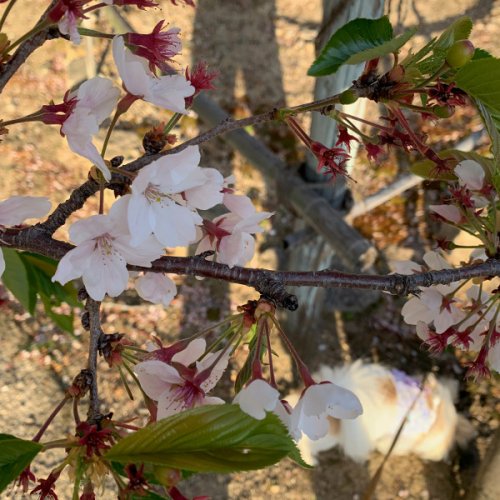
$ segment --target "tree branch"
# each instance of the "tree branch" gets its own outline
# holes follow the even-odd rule
[[[473,264],[457,268],[406,275],[395,274],[385,275],[346,273],[333,270],[291,272],[262,269],[253,269],[236,266],[230,269],[227,265],[205,260],[202,256],[188,257],[165,256],[153,262],[151,268],[128,265],[129,270],[149,272],[160,272],[205,277],[252,287],[260,293],[275,301],[280,306],[292,310],[297,308],[296,298],[285,290],[284,286],[301,286],[332,288],[352,288],[384,291],[396,295],[414,294],[419,292],[419,287],[426,287],[439,284],[447,284],[457,281],[479,277],[488,279],[500,276],[500,259],[490,259],[484,263]],[[39,224],[22,229],[6,229],[1,236],[0,241],[2,246],[35,252],[54,259],[59,260],[69,251],[75,247],[71,244],[53,239]]]
[[[90,334],[89,344],[88,363],[87,368],[92,376],[92,381],[90,389],[90,401],[88,413],[88,420],[94,422],[98,420],[100,415],[99,407],[100,405],[98,393],[97,370],[97,360],[99,340],[101,336],[102,332],[100,320],[100,302],[98,302],[89,297],[86,302],[86,306],[85,307],[89,314]]]

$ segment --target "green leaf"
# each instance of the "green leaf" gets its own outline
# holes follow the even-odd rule
[[[6,266],[5,272],[2,276],[2,280],[4,284],[13,294],[25,309],[32,315],[36,304],[36,292],[29,278],[29,275],[23,260],[17,251],[7,248],[2,248]]]
[[[39,443],[23,440],[11,435],[5,434],[0,434],[0,492],[4,490],[11,481],[15,480],[24,469],[31,463],[33,459],[40,451],[43,447]]]
[[[441,159],[452,158],[458,161],[457,163],[464,160],[473,160],[480,164],[483,168],[487,179],[491,179],[491,174],[493,165],[492,160],[473,152],[466,152],[454,149],[447,149],[439,152],[438,155]],[[456,176],[453,172],[443,172],[438,175],[436,174],[435,163],[430,160],[422,160],[417,162],[416,162],[410,166],[410,171],[414,174],[427,179],[440,180],[458,180]]]
[[[439,36],[432,48],[432,55],[417,64],[418,70],[423,74],[433,74],[442,66],[445,61],[448,50],[456,41],[468,38],[472,29],[472,22],[470,18],[465,16],[457,20]]]
[[[238,471],[259,469],[276,463],[287,455],[297,456],[297,449],[286,428],[275,414],[268,413],[264,420],[256,420],[240,410],[238,405],[226,405],[203,406],[170,417],[138,431],[121,440],[108,451],[104,457],[108,460],[126,463],[149,463],[193,471],[226,473]]]
[[[475,101],[482,119],[491,141],[491,146],[490,150],[493,156],[491,167],[491,177],[490,179],[497,192],[500,190],[500,114],[492,114],[489,109],[479,101]]]
[[[42,300],[46,313],[54,322],[58,326],[69,333],[73,333],[73,311],[68,315],[56,313],[53,308],[60,305],[64,302],[73,307],[79,306],[76,289],[71,282],[65,286],[51,282],[57,267],[57,262],[52,259],[36,254],[25,252],[19,252],[9,249],[3,249],[6,262],[6,270],[2,278],[5,285],[15,296],[27,311],[32,315],[34,314],[38,294]]]
[[[500,59],[492,58],[483,58],[471,61],[459,70],[455,77],[456,86],[487,107],[492,114],[500,114]]]
[[[308,71],[308,76],[323,76],[335,73],[343,64],[356,64],[396,52],[415,34],[416,30],[410,30],[394,39],[392,27],[387,16],[377,19],[356,19],[348,23],[334,33]]]

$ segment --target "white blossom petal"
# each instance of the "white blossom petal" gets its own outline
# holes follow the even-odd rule
[[[50,201],[45,197],[18,196],[14,196],[0,202],[0,225],[9,226],[19,225],[27,219],[34,218],[40,218],[46,215],[49,211],[51,207]]]
[[[273,411],[276,407],[279,401],[279,392],[262,379],[256,379],[238,393],[232,402],[239,404],[241,410],[254,418],[258,420],[264,419],[266,415],[266,411]]]

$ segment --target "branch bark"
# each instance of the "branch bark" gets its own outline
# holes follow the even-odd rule
[[[98,421],[100,414],[99,408],[100,404],[98,392],[97,373],[98,341],[102,333],[100,318],[100,302],[98,302],[89,297],[86,302],[86,306],[85,307],[89,314],[90,334],[89,348],[87,369],[92,374],[92,381],[90,389],[90,401],[88,413],[88,420],[92,422]]]
[[[281,306],[294,311],[297,307],[296,298],[285,291],[285,286],[336,288],[350,288],[383,291],[397,295],[417,294],[420,288],[440,284],[447,284],[457,281],[479,277],[491,278],[500,276],[500,259],[490,259],[484,262],[451,269],[425,272],[411,275],[401,275],[397,274],[385,275],[346,273],[328,269],[317,271],[278,271],[263,269],[253,269],[235,266],[231,269],[226,265],[206,260],[202,257],[179,257],[165,256],[153,262],[151,268],[128,266],[129,270],[168,273],[205,277],[252,287],[260,293],[276,301]],[[75,247],[71,244],[54,239],[38,224],[21,230],[11,229],[5,230],[0,239],[1,245],[22,250],[30,251],[59,260],[69,251]]]

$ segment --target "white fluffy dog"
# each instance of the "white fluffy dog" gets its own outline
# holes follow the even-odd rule
[[[357,461],[365,461],[371,452],[376,450],[384,454],[388,451],[399,428],[414,400],[416,401],[401,434],[398,439],[392,453],[399,455],[413,453],[424,459],[438,461],[446,458],[454,442],[463,447],[474,437],[475,432],[471,424],[463,417],[458,415],[453,402],[457,386],[455,381],[439,381],[431,374],[426,377],[424,390],[420,389],[420,381],[397,370],[392,370],[377,364],[363,364],[361,361],[335,369],[323,365],[314,378],[318,380],[327,380],[352,391],[360,400],[363,407],[363,415],[353,420],[340,420],[330,417],[330,430],[326,437],[314,442],[305,436],[298,443],[304,460],[313,465],[317,464],[317,454],[340,444],[346,455]],[[293,404],[298,398],[299,394],[293,394],[287,399]]]

